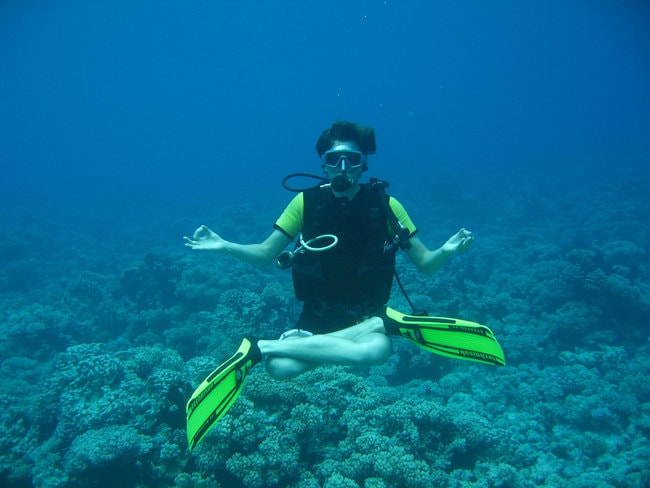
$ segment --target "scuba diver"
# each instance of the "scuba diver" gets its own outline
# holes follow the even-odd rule
[[[244,338],[235,354],[211,373],[198,387],[187,403],[188,444],[192,450],[230,407],[242,389],[245,378],[251,367],[263,361],[270,376],[279,380],[290,379],[323,364],[366,366],[383,364],[392,353],[391,335],[406,337],[427,350],[444,356],[498,365],[505,364],[502,350],[489,329],[473,322],[428,316],[424,313],[403,314],[387,306],[395,273],[395,255],[400,247],[423,274],[432,275],[453,255],[468,250],[475,239],[471,232],[462,228],[437,249],[429,250],[417,235],[417,230],[403,206],[385,191],[387,183],[371,178],[368,183],[360,183],[361,174],[368,169],[368,156],[376,152],[375,132],[373,128],[346,121],[336,121],[320,135],[315,146],[325,175],[324,183],[299,192],[276,221],[272,233],[260,244],[241,244],[228,241],[202,224],[191,237],[184,237],[185,245],[194,250],[219,252],[256,265],[267,265],[276,261],[280,268],[291,268],[296,298],[304,304],[294,329],[286,331],[276,340]],[[297,240],[293,251],[284,251],[293,240]]]

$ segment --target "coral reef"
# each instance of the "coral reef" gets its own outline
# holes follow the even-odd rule
[[[185,434],[185,403],[199,382],[236,349],[242,335],[274,338],[292,325],[298,313],[288,273],[245,265],[229,258],[179,253],[178,246],[128,254],[122,248],[111,251],[104,240],[95,244],[66,226],[30,222],[26,235],[48,231],[52,244],[27,252],[13,237],[0,238],[0,360],[0,485],[9,487],[164,486],[195,487],[427,487],[650,486],[650,382],[650,266],[647,259],[650,226],[635,205],[643,205],[647,188],[622,198],[606,186],[595,193],[578,189],[536,196],[534,192],[513,190],[506,199],[494,194],[457,200],[451,210],[437,204],[438,216],[416,222],[425,230],[456,221],[448,211],[481,215],[473,229],[478,238],[471,253],[450,261],[436,277],[421,276],[399,255],[398,271],[417,306],[439,315],[457,316],[486,323],[500,337],[509,365],[500,369],[433,356],[400,339],[394,339],[394,354],[385,365],[369,368],[321,367],[289,382],[272,381],[260,365],[250,373],[240,398],[194,452],[188,452]],[[223,211],[220,221],[236,239],[269,230],[249,224],[265,209],[245,205]],[[408,311],[406,300],[394,289],[391,305]],[[579,233],[555,231],[571,228],[571,222],[584,222]],[[422,235],[426,242],[437,242],[445,233]],[[624,229],[635,228],[635,239]]]

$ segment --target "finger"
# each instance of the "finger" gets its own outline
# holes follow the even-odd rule
[[[205,226],[203,225],[201,225],[201,226],[197,228],[193,234],[193,239],[197,240],[197,238],[198,240],[204,231]]]

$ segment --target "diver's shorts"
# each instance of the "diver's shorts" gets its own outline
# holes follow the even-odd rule
[[[381,316],[385,314],[386,306],[382,304],[365,304],[355,305],[324,302],[313,303],[305,302],[299,318],[295,324],[295,328],[303,330],[308,330],[315,334],[326,334],[347,328],[357,324],[373,316]]]

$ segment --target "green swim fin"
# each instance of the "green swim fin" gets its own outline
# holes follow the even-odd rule
[[[475,361],[498,366],[505,366],[505,359],[503,351],[497,340],[489,328],[474,322],[451,318],[406,315],[387,306],[385,315],[395,323],[392,324],[401,336],[409,339],[427,351],[447,357]]]
[[[188,402],[186,407],[187,429],[187,437],[190,450],[194,449],[220,418],[227,412],[239,395],[243,387],[244,381],[250,369],[262,359],[257,347],[250,339],[244,338],[237,351],[233,356],[215,369],[197,388]]]

